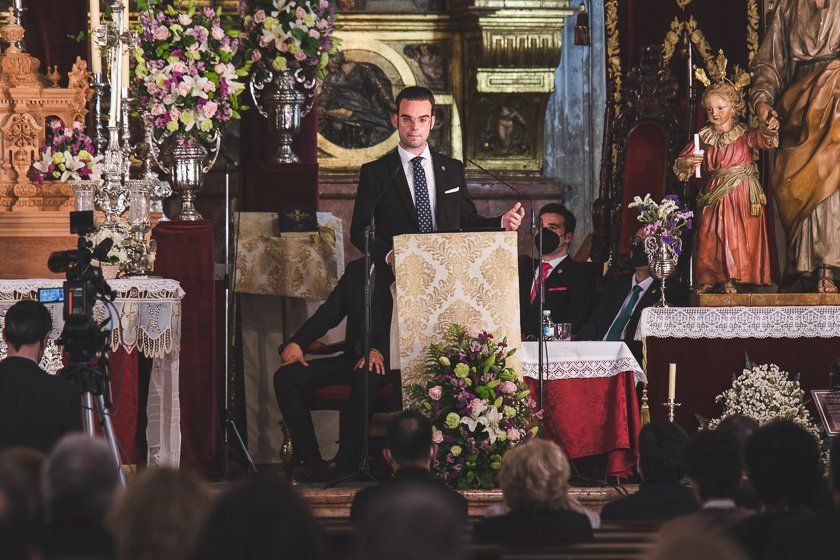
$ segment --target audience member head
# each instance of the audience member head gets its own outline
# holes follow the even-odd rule
[[[568,484],[570,476],[570,464],[558,445],[548,440],[535,439],[512,448],[504,455],[499,476],[499,481],[507,505],[513,513],[554,511],[571,508],[568,493]]]
[[[240,560],[274,560],[279,557],[288,560],[316,560],[322,557],[321,548],[323,540],[318,527],[301,499],[287,482],[271,477],[244,482],[232,488],[217,500],[200,532],[196,551],[192,558],[196,560],[227,560],[233,558]]]
[[[0,452],[0,468],[13,470],[19,478],[23,491],[25,489],[27,522],[33,526],[40,527],[43,523],[43,515],[40,495],[41,491],[41,471],[46,457],[43,453],[36,449],[25,447],[11,447]]]
[[[777,420],[759,428],[747,442],[745,454],[749,474],[762,503],[770,509],[788,508],[801,506],[814,507],[823,507],[826,503],[826,494],[823,479],[823,467],[817,442],[812,435],[791,421],[785,420]]]
[[[32,558],[37,558],[36,554],[40,535],[40,526],[35,515],[38,509],[38,495],[37,488],[33,488],[25,472],[15,464],[6,459],[0,459],[0,555],[5,560],[26,560]]]
[[[716,430],[702,430],[690,437],[683,454],[683,466],[685,473],[692,482],[692,486],[700,503],[714,499],[736,499],[739,490],[742,472],[738,442],[727,433]]]
[[[7,345],[8,356],[12,357],[17,356],[28,358],[39,362],[43,354],[47,339],[52,329],[52,320],[49,310],[41,302],[30,300],[24,300],[16,303],[9,308],[5,316],[5,325],[2,332],[2,336]]]
[[[462,546],[463,522],[450,499],[442,492],[431,491],[419,486],[401,486],[379,500],[372,507],[360,530],[358,558],[362,560],[458,560],[464,557]]]
[[[199,479],[186,469],[179,470],[168,468],[151,468],[143,471],[130,482],[125,493],[118,502],[110,518],[110,525],[115,536],[118,556],[122,560],[180,560],[188,557],[193,553],[203,521],[211,503],[209,492]]]
[[[550,203],[543,206],[539,212],[543,236],[542,243],[542,250],[543,260],[552,260],[567,254],[573,240],[576,223],[576,219],[573,213],[560,203]],[[536,234],[534,242],[539,251],[539,234]]]
[[[742,472],[738,495],[736,501],[740,507],[755,510],[759,509],[760,505],[756,491],[748,475],[744,454],[747,441],[760,426],[755,419],[739,414],[725,417],[715,430],[726,434],[735,439],[738,444],[739,459]]]
[[[429,470],[432,462],[437,452],[437,445],[432,442],[432,426],[428,418],[416,410],[405,410],[397,415],[387,426],[385,436],[385,444],[383,452],[385,459],[395,472],[404,467],[418,467]]]
[[[45,462],[42,478],[42,493],[47,524],[68,526],[104,524],[105,518],[115,499],[119,488],[119,473],[112,454],[105,440],[99,438],[95,439],[80,433],[65,435],[56,445]]]
[[[650,484],[677,483],[682,479],[683,475],[681,464],[681,458],[683,450],[688,438],[686,433],[681,427],[674,423],[662,420],[657,420],[644,426],[639,435],[639,467],[640,475],[643,481]]]

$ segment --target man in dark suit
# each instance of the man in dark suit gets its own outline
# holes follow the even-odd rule
[[[48,336],[52,329],[52,320],[49,310],[40,302],[27,300],[18,302],[8,309],[5,316],[5,324],[2,335],[7,347],[7,358],[0,362],[0,449],[15,446],[34,447],[47,454],[55,442],[68,432],[81,430],[81,394],[78,387],[61,378],[53,376],[42,370],[38,365],[43,355]]]
[[[539,264],[527,259],[520,266],[520,302],[522,338],[537,337],[542,319],[539,315],[538,271],[542,271],[545,297],[544,310],[550,310],[552,321],[556,323],[571,323],[572,333],[576,334],[591,313],[594,305],[596,282],[595,274],[587,264],[574,261],[567,255],[574,236],[576,219],[572,212],[559,203],[550,203],[540,209],[540,218],[543,230],[543,255]],[[537,237],[534,242],[539,246]]]
[[[365,231],[373,212],[377,234],[371,251],[377,260],[386,259],[389,263],[393,237],[401,234],[454,231],[464,227],[501,228],[511,231],[518,229],[524,215],[524,210],[519,202],[502,217],[486,218],[479,216],[467,190],[463,163],[432,151],[426,141],[435,123],[434,108],[434,95],[427,88],[412,86],[404,89],[396,98],[397,114],[392,116],[392,122],[398,131],[399,143],[397,149],[361,167],[350,231],[352,243],[362,252],[365,247]]]
[[[276,398],[290,432],[295,455],[303,464],[303,469],[294,476],[300,480],[325,481],[355,469],[359,465],[363,434],[362,426],[364,415],[363,367],[365,362],[363,344],[364,322],[364,259],[358,259],[349,263],[337,286],[327,299],[281,349],[281,367],[274,376]],[[310,412],[304,401],[305,396],[318,388],[349,383],[352,387],[349,408],[342,425],[339,452],[333,465],[322,460],[316,438]],[[371,402],[387,371],[384,356],[388,355],[392,301],[390,290],[393,276],[389,267],[373,265],[372,270],[374,289],[373,328],[370,361],[367,370],[378,375],[369,375],[368,394]],[[346,316],[347,320],[343,352],[338,356],[308,361],[303,357],[307,347],[341,322]]]
[[[676,424],[661,420],[652,422],[644,426],[639,435],[639,462],[638,467],[642,482],[637,492],[604,505],[601,515],[602,521],[663,521],[694,513],[699,508],[691,489],[681,483],[684,474],[681,465],[682,453],[688,439],[684,430]]]
[[[660,283],[651,276],[642,238],[637,236],[632,241],[631,263],[636,270],[633,274],[621,276],[612,283],[601,297],[593,314],[580,330],[578,339],[586,340],[624,341],[640,364],[642,363],[642,347],[641,342],[634,340],[636,331],[643,309],[654,305],[661,297]]]
[[[436,493],[451,504],[453,511],[457,512],[462,520],[466,522],[468,514],[468,504],[464,496],[452,490],[430,472],[431,464],[437,453],[438,447],[432,440],[433,429],[430,421],[420,412],[413,410],[405,410],[390,422],[386,430],[384,456],[394,473],[393,478],[382,481],[379,485],[365,488],[356,493],[352,506],[350,517],[353,522],[364,522],[367,515],[381,502],[391,496],[409,489],[420,489],[428,493]]]

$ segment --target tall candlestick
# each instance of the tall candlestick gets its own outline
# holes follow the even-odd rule
[[[668,400],[672,402],[675,400],[676,378],[676,363],[670,363],[669,366],[668,391]]]
[[[123,88],[128,88],[130,79],[130,46],[124,44],[121,63],[121,79],[120,86]],[[122,31],[126,33],[129,31],[130,4],[129,0],[124,0],[123,7],[124,8],[123,17]]]
[[[694,154],[701,154],[699,134],[695,133],[693,137],[694,141]],[[695,169],[695,178],[701,178],[701,167],[699,164]]]
[[[89,6],[90,22],[90,39],[91,61],[91,69],[94,74],[102,73],[101,51],[96,38],[97,32],[100,25],[100,11],[99,0],[90,0]]]

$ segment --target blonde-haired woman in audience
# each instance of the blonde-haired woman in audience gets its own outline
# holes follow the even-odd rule
[[[565,542],[591,539],[593,524],[583,508],[568,494],[570,471],[570,463],[558,446],[551,441],[535,439],[512,449],[503,457],[499,480],[509,513],[487,518],[476,524],[473,535],[476,543],[495,543],[510,546],[541,546]]]
[[[127,490],[110,515],[109,523],[116,540],[117,556],[118,560],[184,560],[193,554],[201,528],[211,504],[211,498],[208,490],[201,480],[187,470],[177,470],[169,468],[149,468],[130,480]]]

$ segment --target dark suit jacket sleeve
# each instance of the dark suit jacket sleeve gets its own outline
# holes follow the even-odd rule
[[[83,430],[81,415],[81,392],[76,385],[72,385],[72,390],[68,391],[67,408],[65,419],[65,432],[78,432]]]
[[[468,191],[465,175],[465,169],[463,163],[457,162],[459,171],[461,184],[460,193],[461,198],[460,213],[460,221],[461,227],[501,227],[501,216],[486,218],[479,215]]]
[[[350,234],[352,244],[364,254],[365,248],[365,230],[370,221],[371,214],[378,194],[374,174],[374,168],[372,164],[364,164],[360,170],[360,176],[355,199],[353,214],[351,221]],[[392,248],[392,241],[377,235],[371,249],[372,255],[379,261],[384,261],[384,257]]]
[[[582,326],[591,316],[594,306],[596,291],[596,278],[594,273],[586,264],[581,264],[580,267],[581,272],[578,276],[578,284],[574,292],[574,297],[571,301],[568,318],[573,332],[578,333]]]
[[[341,278],[336,287],[326,300],[289,340],[299,345],[305,352],[307,347],[341,322],[347,314],[347,306],[348,290],[353,287],[348,287],[347,272]]]

